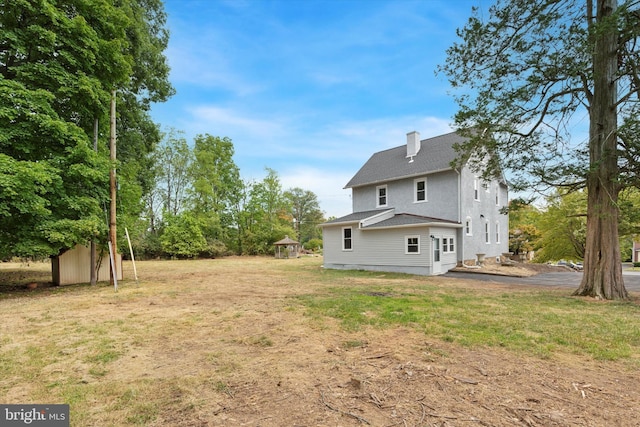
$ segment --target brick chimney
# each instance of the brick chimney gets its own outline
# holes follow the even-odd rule
[[[420,137],[420,133],[416,131],[411,131],[413,132],[407,133],[407,158],[411,158],[416,155],[420,150],[421,146]]]

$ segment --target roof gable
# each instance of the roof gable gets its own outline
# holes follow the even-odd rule
[[[464,142],[465,138],[460,136],[454,132],[447,134],[422,140],[420,150],[412,159],[407,158],[407,146],[405,145],[374,153],[344,188],[351,188],[409,177],[422,175],[451,169],[451,162],[456,159],[458,155],[453,145]]]

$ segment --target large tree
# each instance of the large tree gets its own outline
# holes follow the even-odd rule
[[[618,5],[616,0],[503,0],[491,7],[486,20],[480,10],[475,10],[465,27],[458,32],[461,40],[450,47],[446,63],[440,68],[448,77],[456,93],[459,110],[455,117],[455,125],[470,139],[458,149],[467,156],[471,153],[493,153],[493,161],[481,166],[487,174],[494,174],[502,167],[511,170],[515,189],[523,182],[573,189],[586,188],[588,196],[585,273],[576,294],[609,299],[627,299],[628,295],[623,283],[618,236],[618,194],[624,186],[639,184],[640,127],[637,120],[640,85],[638,39],[640,31],[640,14],[637,0],[628,1]],[[588,130],[580,133],[582,119],[589,120]]]
[[[193,185],[190,191],[191,197],[191,207],[195,214],[200,217],[202,222],[205,226],[205,236],[209,239],[222,241],[227,239],[227,234],[233,223],[232,207],[239,196],[242,185],[239,169],[233,160],[234,150],[232,141],[227,137],[215,137],[208,134],[195,136],[193,151],[193,159],[191,170]]]
[[[172,92],[162,51],[166,45],[166,34],[163,30],[164,14],[160,0],[10,0],[0,0],[0,187],[0,255],[42,256],[55,254],[80,242],[85,242],[106,229],[103,208],[107,197],[109,163],[105,151],[111,91],[117,88],[120,99],[130,100],[125,117],[144,118],[150,101],[163,101]],[[128,120],[129,125],[120,129],[144,134],[154,127],[149,120]],[[147,152],[153,144],[143,143],[140,151],[133,142],[122,151],[128,159],[145,158],[138,153]],[[96,154],[92,141],[96,119],[103,134]],[[127,171],[134,176],[145,171],[144,167],[132,167]]]
[[[162,200],[162,213],[176,216],[184,209],[189,190],[192,185],[191,169],[193,161],[193,154],[181,132],[171,129],[169,132],[164,134],[161,144],[158,148],[152,155],[156,180],[155,184]]]
[[[311,191],[302,189],[303,188],[295,187],[285,191],[284,195],[289,201],[295,229],[296,229],[297,239],[300,243],[304,243],[314,238],[321,238],[322,236],[318,225],[324,221],[323,213],[320,209],[319,203],[316,194]]]
[[[293,218],[290,213],[290,207],[282,189],[280,178],[275,170],[266,167],[267,176],[262,181],[251,184],[248,188],[249,197],[245,206],[245,211],[242,216],[244,223],[243,227],[245,235],[243,246],[244,252],[250,254],[263,254],[272,250],[274,242],[281,239],[286,235],[294,235]]]

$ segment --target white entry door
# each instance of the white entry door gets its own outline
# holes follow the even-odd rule
[[[432,240],[433,246],[432,269],[432,274],[442,274],[441,265],[441,241],[440,237],[434,237]]]

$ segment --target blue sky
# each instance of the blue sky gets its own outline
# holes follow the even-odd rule
[[[417,129],[423,138],[451,132],[449,125],[456,108],[445,77],[435,75],[436,67],[445,61],[445,51],[456,39],[456,29],[463,26],[471,14],[472,6],[488,7],[487,0],[323,0],[164,0],[171,37],[167,54],[171,69],[170,80],[178,92],[169,102],[154,105],[151,115],[166,130],[172,128],[182,131],[190,142],[195,135],[204,133],[232,139],[235,150],[234,159],[244,180],[262,180],[267,166],[277,172],[284,189],[298,187],[315,192],[326,216],[342,216],[351,212],[350,191],[342,188],[374,152],[406,144],[406,133]]]

